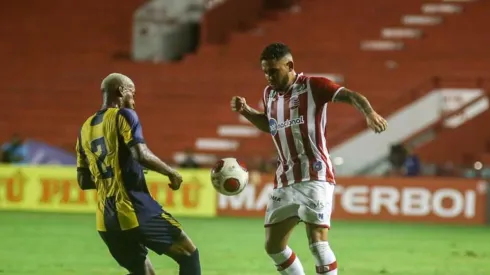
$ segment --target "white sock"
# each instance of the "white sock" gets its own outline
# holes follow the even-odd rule
[[[322,242],[317,242],[310,245],[310,249],[315,259],[316,269],[316,273],[319,275],[337,275],[337,263],[335,255],[330,247],[328,242],[324,241]]]
[[[296,254],[292,251],[290,247],[286,247],[286,249],[279,253],[275,254],[268,254],[272,259],[277,267],[280,274],[285,275],[305,275],[302,264]]]

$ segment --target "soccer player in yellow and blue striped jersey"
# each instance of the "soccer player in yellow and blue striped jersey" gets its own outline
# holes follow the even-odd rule
[[[133,275],[147,275],[156,274],[147,256],[148,248],[159,254],[165,254],[173,258],[180,266],[180,275],[200,275],[201,271],[198,250],[183,231],[179,222],[163,209],[161,205],[152,198],[146,185],[143,167],[153,170],[168,177],[171,183],[168,185],[174,190],[178,190],[182,182],[182,178],[179,173],[164,163],[149,150],[145,143],[141,125],[135,110],[135,86],[131,79],[124,75],[115,73],[104,78],[101,87],[103,98],[103,107],[83,123],[76,143],[77,159],[77,176],[80,187],[85,190],[96,189],[98,200],[96,215],[96,228],[116,261]]]

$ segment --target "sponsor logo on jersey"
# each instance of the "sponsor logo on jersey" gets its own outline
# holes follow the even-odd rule
[[[277,122],[274,118],[270,118],[272,119],[269,119],[269,126],[271,135],[274,136],[276,135],[278,130],[277,127]]]
[[[270,132],[272,136],[275,136],[279,130],[283,129],[296,125],[304,124],[304,121],[303,116],[301,116],[295,119],[287,119],[286,121],[279,123],[273,118],[269,119],[269,124]]]

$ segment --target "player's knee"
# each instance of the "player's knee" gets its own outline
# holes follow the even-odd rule
[[[280,241],[275,240],[271,239],[266,239],[265,244],[265,249],[268,254],[274,254],[278,253],[282,251],[286,248],[287,244]]]
[[[197,248],[192,241],[187,235],[183,234],[181,236],[175,243],[171,248],[171,249],[174,254],[183,255],[191,255],[195,250],[196,252]]]
[[[165,254],[174,255],[178,257],[183,256],[188,256],[192,254],[193,252],[197,250],[198,249],[194,246],[190,246],[177,244],[174,244],[169,248],[167,253]]]
[[[298,219],[296,217],[292,217],[285,220],[279,223],[274,224],[266,228],[265,249],[268,254],[275,254],[280,252],[286,249],[288,242],[289,236],[293,229],[296,225],[298,223]]]
[[[310,224],[306,224],[307,236],[310,244],[318,242],[323,242],[328,241],[328,227],[324,226],[325,225]]]
[[[170,257],[179,264],[180,273],[178,274],[185,275],[200,275],[201,273],[200,261],[199,250],[195,246],[190,240],[191,239],[185,238],[188,240],[181,240],[177,242],[173,245],[170,248],[165,254]]]

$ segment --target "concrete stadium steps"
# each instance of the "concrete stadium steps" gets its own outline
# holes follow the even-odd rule
[[[283,35],[285,30],[297,37],[318,37],[320,41],[331,39],[346,42],[350,39],[360,41],[364,36],[379,35],[379,31],[382,26],[390,26],[398,24],[401,16],[405,13],[414,13],[420,11],[420,5],[425,1],[404,1],[400,2],[378,1],[361,2],[357,1],[329,1],[327,2],[314,1],[302,3],[302,13],[293,14],[287,21],[277,24],[270,23],[266,25],[261,25],[263,32],[268,35],[272,35],[276,34]],[[350,45],[345,42],[345,46]],[[305,41],[312,41],[308,39]]]

